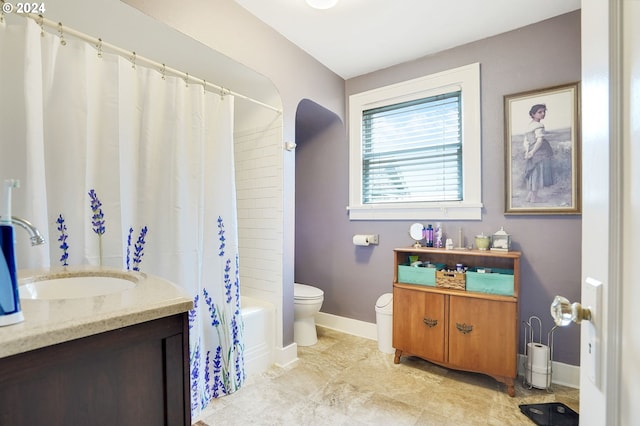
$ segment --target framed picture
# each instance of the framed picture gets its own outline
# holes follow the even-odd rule
[[[505,214],[581,214],[580,184],[581,180],[580,167],[580,106],[579,82],[504,96],[505,134]]]

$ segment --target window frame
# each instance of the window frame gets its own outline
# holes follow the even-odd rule
[[[349,172],[349,220],[481,220],[482,201],[481,192],[482,185],[481,158],[480,63],[473,63],[468,65],[352,95],[349,98],[349,141],[350,149]],[[463,201],[438,201],[411,203],[402,202],[394,203],[363,204],[362,195],[362,117],[363,111],[387,105],[391,105],[461,89],[462,115],[462,168],[463,178],[462,187]]]

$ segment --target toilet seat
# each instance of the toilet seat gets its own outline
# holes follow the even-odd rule
[[[294,283],[294,300],[315,300],[323,298],[324,293],[322,290],[312,286],[296,283]]]

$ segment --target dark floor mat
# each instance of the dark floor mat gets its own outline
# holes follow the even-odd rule
[[[533,421],[538,426],[579,426],[579,414],[572,410],[572,409],[561,403],[543,403],[541,404],[525,404],[519,405],[521,412]]]

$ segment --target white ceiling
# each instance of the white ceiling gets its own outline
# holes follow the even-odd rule
[[[234,0],[240,5],[343,78],[347,79],[418,58],[450,48],[492,36],[579,9],[581,0],[394,0],[340,0],[335,8],[327,10],[312,9],[302,0]]]

